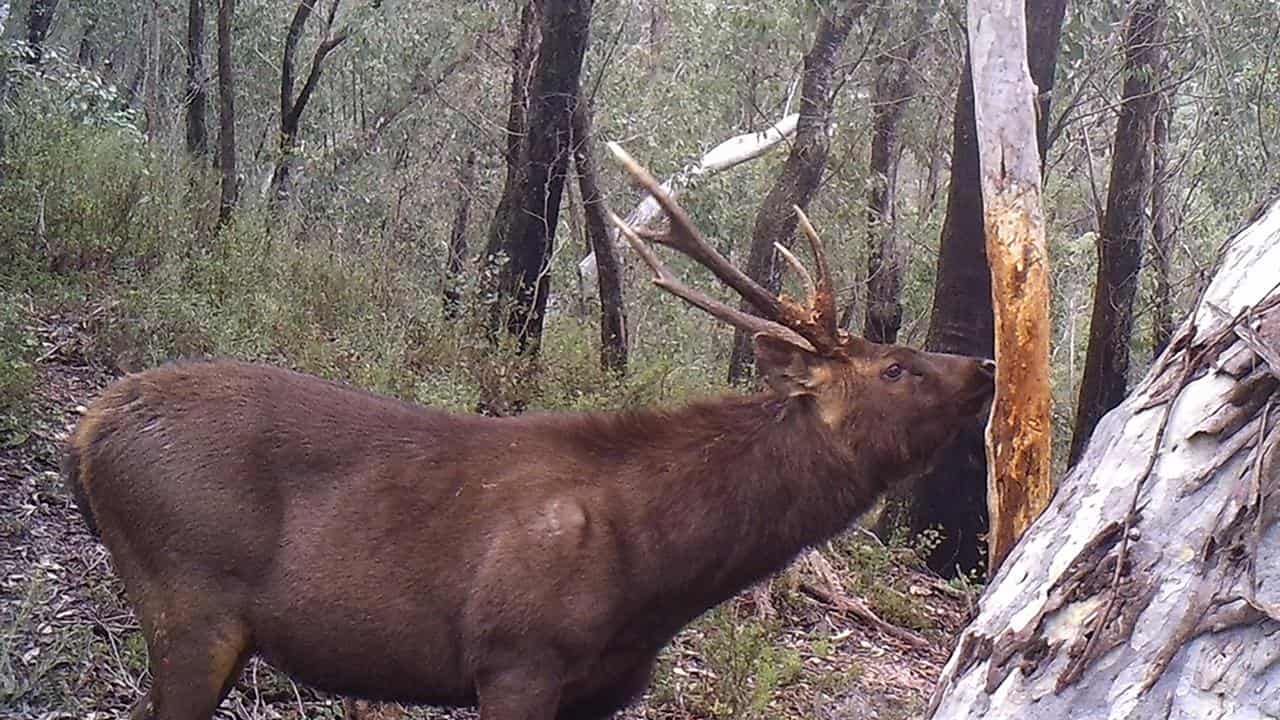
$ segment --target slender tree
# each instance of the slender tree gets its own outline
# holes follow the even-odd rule
[[[207,90],[207,72],[204,59],[205,47],[205,9],[204,0],[189,0],[188,7],[186,45],[187,54],[186,125],[186,146],[189,153],[197,157],[206,155],[208,151],[208,136],[206,124]]]
[[[509,171],[503,197],[495,214],[486,254],[491,258],[504,257],[497,271],[497,296],[490,324],[495,337],[500,330],[516,338],[521,352],[536,354],[541,335],[550,281],[548,270],[563,188],[572,151],[572,121],[583,57],[586,49],[592,0],[535,0],[524,8],[529,19],[513,63],[513,87],[508,126],[508,154]],[[538,42],[534,43],[527,25],[536,17]],[[523,76],[527,76],[527,93],[517,86]]]
[[[577,172],[591,250],[595,254],[601,313],[601,366],[619,377],[626,373],[628,351],[625,307],[623,302],[622,267],[604,212],[603,196],[600,190],[593,150],[591,124],[592,109],[588,100],[581,96],[573,114],[574,164]]]
[[[1106,208],[1098,241],[1098,276],[1095,288],[1089,342],[1079,396],[1069,458],[1072,464],[1079,459],[1098,420],[1124,398],[1127,388],[1134,306],[1151,199],[1153,132],[1160,101],[1156,87],[1163,57],[1162,41],[1166,19],[1166,0],[1141,0],[1132,10],[1126,23],[1123,95],[1116,128]]]
[[[319,82],[325,59],[349,37],[345,31],[333,32],[334,22],[341,0],[332,0],[325,15],[324,36],[315,51],[303,86],[295,98],[294,91],[296,72],[296,54],[308,20],[320,0],[300,0],[287,31],[281,64],[280,103],[280,156],[273,173],[272,182],[273,196],[278,203],[289,196],[292,169],[296,153],[302,115]]]
[[[52,26],[55,12],[58,4],[58,0],[31,0],[28,9],[26,28],[26,55],[25,59],[29,64],[37,65],[43,62],[44,46]]]
[[[825,14],[820,18],[812,46],[804,57],[798,127],[787,160],[757,213],[746,271],[757,282],[776,294],[781,284],[781,275],[774,243],[790,245],[797,223],[794,207],[806,208],[816,191],[826,164],[829,148],[828,130],[832,105],[832,74],[853,23],[866,9],[870,2],[859,1],[849,4],[837,15]],[[738,329],[735,333],[728,374],[730,382],[740,383],[751,375],[754,359],[752,339],[746,331]],[[744,300],[743,311],[754,311]]]
[[[443,315],[446,320],[454,320],[461,317],[463,308],[462,293],[468,248],[467,233],[472,198],[475,190],[477,151],[472,147],[467,152],[460,165],[458,176],[458,199],[450,232],[446,273],[444,280],[443,303]]]
[[[994,355],[994,319],[991,290],[991,276],[987,259],[971,68],[968,56],[957,94],[953,124],[951,172],[944,223],[942,229],[930,325],[925,343],[928,350],[990,357]],[[948,449],[930,474],[899,490],[893,502],[904,510],[902,520],[913,534],[929,528],[942,527],[941,542],[927,558],[931,568],[948,575],[983,568],[987,554],[980,539],[988,530],[986,449],[981,432],[963,433]],[[1028,70],[1037,89],[1036,137],[1042,166],[1048,149],[1048,118],[1066,0],[1027,0],[1026,7]]]
[[[881,343],[895,343],[902,322],[901,285],[905,259],[896,227],[895,212],[898,167],[901,155],[900,124],[909,100],[914,94],[918,69],[913,66],[923,45],[930,16],[938,9],[934,3],[921,2],[910,31],[910,38],[902,45],[879,54],[876,59],[876,77],[872,94],[872,140],[867,198],[867,243],[868,253],[867,302],[864,335],[867,339]],[[853,300],[846,314],[851,315]]]
[[[235,136],[235,101],[233,55],[233,22],[235,10],[235,0],[219,0],[217,22],[217,64],[219,99],[219,162],[221,177],[221,186],[218,225],[223,226],[228,222],[238,201],[237,150]]]
[[[1157,355],[1163,350],[1171,338],[1174,329],[1173,308],[1173,296],[1170,275],[1171,256],[1177,225],[1177,207],[1172,196],[1172,189],[1174,173],[1169,161],[1170,127],[1173,120],[1173,90],[1169,89],[1161,93],[1153,128],[1153,168],[1151,208],[1152,228],[1152,253],[1150,265],[1153,276],[1152,319],[1152,339],[1153,353]]]

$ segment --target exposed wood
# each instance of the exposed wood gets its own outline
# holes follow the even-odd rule
[[[1274,359],[1280,357],[1280,204],[1275,201],[1229,242],[1218,271],[1195,310],[1133,393],[1099,422],[1085,453],[1059,487],[1052,503],[1010,555],[983,595],[980,614],[963,634],[936,688],[929,716],[936,720],[1037,718],[1041,720],[1184,718],[1218,720],[1273,716],[1280,701],[1280,645],[1280,556],[1271,550],[1280,539],[1280,409],[1275,370],[1251,349],[1251,334]]]
[[[992,417],[987,429],[989,531],[987,537],[990,569],[998,568],[1004,557],[1047,504],[1051,495],[1051,398],[1049,357],[1050,335],[1048,254],[1041,203],[1040,166],[1036,137],[1035,89],[1027,66],[1026,25],[1023,0],[969,0],[968,31],[973,78],[987,254],[992,278],[995,358],[998,370]]]
[[[992,306],[992,278],[988,266],[971,75],[967,52],[966,64],[957,93],[953,122],[950,181],[947,193],[946,217],[942,228],[930,322],[925,347],[930,350],[993,357],[995,318]],[[948,576],[982,570],[988,555],[980,538],[988,533],[987,470],[984,443],[980,433],[962,434],[931,473],[903,488],[894,499],[903,507],[904,523],[913,534],[934,527],[943,528],[941,541],[927,559],[930,567]],[[1048,152],[1048,110],[1065,10],[1065,0],[1028,0],[1025,9],[1027,32],[1027,61],[1032,81],[1040,91],[1037,100],[1036,133],[1040,158]]]
[[[1152,132],[1161,93],[1155,91],[1164,53],[1162,43],[1167,12],[1165,0],[1142,0],[1134,5],[1126,25],[1123,95],[1115,135],[1105,214],[1098,238],[1098,279],[1095,285],[1089,342],[1076,410],[1069,461],[1077,462],[1099,418],[1123,399],[1127,391],[1135,300],[1148,224],[1152,178]]]

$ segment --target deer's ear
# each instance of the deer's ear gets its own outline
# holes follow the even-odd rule
[[[814,395],[831,377],[826,361],[811,352],[788,341],[766,333],[757,333],[753,339],[759,369],[764,379],[780,397],[792,397],[800,395]]]

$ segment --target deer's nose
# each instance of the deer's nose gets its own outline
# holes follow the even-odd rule
[[[982,359],[978,361],[980,369],[987,375],[992,378],[994,378],[996,373],[996,364],[994,360],[988,359]]]

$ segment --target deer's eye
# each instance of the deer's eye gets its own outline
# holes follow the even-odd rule
[[[882,374],[885,379],[892,381],[898,380],[904,374],[904,369],[900,364],[894,363],[885,369]]]

